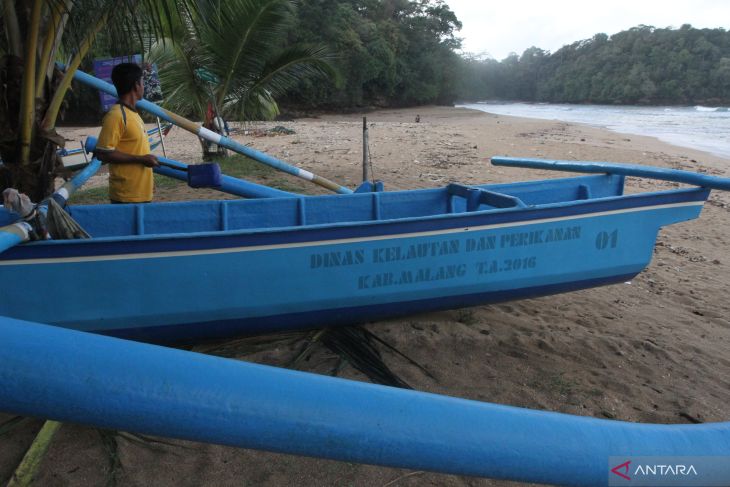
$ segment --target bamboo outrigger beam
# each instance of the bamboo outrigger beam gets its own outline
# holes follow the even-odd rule
[[[219,145],[281,171],[311,182],[335,192],[342,194],[351,194],[353,191],[327,179],[291,165],[259,151],[252,149],[229,138],[208,129],[199,124],[167,110],[147,100],[141,100],[137,102],[136,107],[174,124],[208,141]],[[113,96],[117,96],[114,86],[84,72],[77,70],[73,76],[76,80]]]

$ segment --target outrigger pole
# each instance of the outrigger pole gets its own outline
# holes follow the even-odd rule
[[[101,162],[97,159],[93,158],[91,163],[78,173],[70,180],[57,190],[48,198],[39,204],[36,211],[46,212],[48,208],[48,199],[54,199],[61,207],[65,206],[67,201],[73,193],[87,181],[92,175],[96,173],[101,166]],[[31,238],[32,227],[29,222],[21,220],[15,223],[0,227],[0,253],[16,245],[26,242]]]
[[[529,482],[579,486],[619,485],[622,480],[610,471],[637,457],[662,456],[668,464],[671,457],[695,457],[715,457],[711,466],[699,470],[695,485],[727,485],[730,478],[730,422],[689,425],[639,424],[519,408],[371,384],[211,356],[17,320],[0,316],[0,411],[22,415],[173,438],[392,467]]]
[[[193,186],[188,176],[189,166],[181,162],[163,157],[157,157],[160,163],[159,167],[154,168],[154,172],[159,174],[186,182],[192,187],[208,187],[229,194],[240,196],[246,198],[269,198],[292,197],[299,197],[302,195],[284,191],[225,175],[220,175],[220,183],[213,186]],[[97,137],[88,137],[84,146],[84,150],[89,153],[93,153],[96,147]],[[206,175],[205,180],[209,180],[212,176]],[[200,168],[200,165],[195,166]]]
[[[501,157],[491,157],[492,165],[575,172],[586,173],[603,173],[646,178],[683,183],[712,189],[730,191],[730,179],[696,173],[688,171],[670,169],[633,164],[625,164],[604,162],[548,160],[527,158]]]
[[[137,102],[136,107],[174,124],[206,140],[224,147],[281,171],[311,182],[335,192],[342,194],[351,194],[353,191],[327,179],[291,165],[259,151],[252,149],[229,138],[208,129],[199,124],[167,110],[147,100],[141,100]],[[74,75],[74,79],[101,91],[116,97],[117,93],[114,86],[84,72],[77,70]],[[61,70],[66,66],[60,65]]]

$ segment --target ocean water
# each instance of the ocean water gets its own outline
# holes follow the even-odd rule
[[[686,107],[648,107],[552,104],[503,103],[479,102],[460,106],[496,114],[580,123],[603,128],[622,133],[651,136],[674,145],[705,151],[715,155],[730,159],[730,109],[726,107],[706,107],[702,106]]]

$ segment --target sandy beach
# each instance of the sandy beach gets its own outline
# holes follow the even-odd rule
[[[713,192],[700,218],[661,230],[650,267],[629,283],[535,299],[428,314],[369,324],[367,328],[424,366],[433,377],[385,350],[382,354],[387,364],[417,390],[502,404],[602,418],[655,423],[695,423],[728,420],[730,399],[730,193]],[[509,117],[450,107],[422,107],[415,109],[386,110],[367,113],[373,174],[390,190],[440,186],[452,181],[469,184],[561,177],[567,174],[491,166],[489,157],[495,155],[640,163],[730,177],[730,161],[652,139],[567,123]],[[43,463],[37,485],[62,486],[106,485],[113,476],[117,485],[390,486],[518,485],[513,483],[338,462],[172,440],[144,444],[119,434],[112,443],[94,428],[67,424],[60,429]],[[362,176],[362,113],[235,126],[234,139],[353,189]],[[0,437],[0,483],[4,486],[43,422],[34,419]],[[200,145],[194,136],[176,127],[166,140],[168,157],[189,163],[200,162]],[[212,190],[160,188],[156,199],[167,200],[220,197]],[[275,182],[316,194],[326,192],[287,175],[266,173],[253,179],[269,184]],[[627,192],[676,187],[676,183],[627,179]],[[95,128],[65,128],[62,133],[72,141],[97,132]],[[272,364],[283,350],[276,349],[245,358]],[[294,131],[291,135],[253,136],[278,124]],[[367,380],[348,365],[339,375]],[[110,475],[110,443],[119,463]],[[104,174],[95,177],[94,185],[106,185]],[[0,423],[11,417],[0,413]],[[301,369],[321,371],[305,364]]]

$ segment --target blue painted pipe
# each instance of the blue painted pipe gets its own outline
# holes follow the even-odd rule
[[[272,188],[229,176],[221,175],[221,186],[214,189],[227,193],[248,198],[267,198],[290,197],[297,197],[301,195]],[[186,182],[188,182],[188,177],[186,172],[182,172],[189,166],[181,162],[158,156],[157,159],[172,166],[179,167],[180,170],[162,166],[154,168],[154,172]],[[97,137],[88,137],[85,143],[85,150],[92,154],[96,146]]]
[[[304,179],[341,194],[352,194],[352,190],[307,171],[288,164],[264,153],[255,150],[226,137],[211,131],[192,121],[164,109],[146,100],[137,101],[136,107],[153,114],[160,118],[172,123],[204,139],[244,155],[264,164],[297,177]],[[74,74],[74,79],[112,96],[117,96],[116,90],[113,85],[78,70]],[[62,65],[58,65],[63,69],[66,69]]]
[[[54,192],[51,196],[62,208],[66,203],[69,197],[93,175],[97,172],[102,163],[97,159],[93,157],[91,163],[69,180],[60,188]],[[31,226],[25,222],[18,221],[12,224],[0,227],[0,253],[14,246],[28,241],[30,237]],[[48,204],[46,199],[38,205],[37,210],[43,213],[47,212]]]
[[[575,172],[588,173],[605,173],[648,178],[684,183],[707,188],[730,191],[730,179],[695,173],[689,171],[677,170],[632,164],[625,164],[605,162],[575,161],[546,160],[540,159],[502,157],[491,157],[492,165]]]
[[[64,206],[69,197],[84,184],[88,181],[88,179],[98,171],[101,166],[101,161],[96,158],[92,158],[92,161],[83,169],[56,191],[53,196],[61,206]]]
[[[10,413],[190,440],[363,463],[456,474],[568,485],[606,486],[609,478],[609,456],[650,455],[730,456],[730,423],[691,425],[653,425],[604,420],[485,403],[328,377],[188,352],[0,317],[0,410]]]
[[[269,198],[292,197],[298,197],[302,195],[283,191],[262,185],[224,175],[221,175],[221,185],[212,189],[247,198]],[[153,169],[157,173],[186,182],[188,182],[187,172],[164,166],[160,166]],[[186,166],[177,161],[161,157],[158,157],[159,160],[171,165],[175,165]]]
[[[28,241],[30,237],[31,226],[27,223],[23,222],[17,222],[12,224],[0,227],[0,253],[14,246]]]

